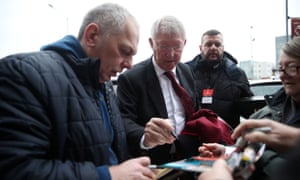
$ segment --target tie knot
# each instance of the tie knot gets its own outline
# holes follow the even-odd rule
[[[163,73],[170,79],[175,79],[175,74],[171,71],[167,71]]]

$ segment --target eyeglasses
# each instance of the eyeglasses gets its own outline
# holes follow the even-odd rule
[[[275,73],[277,72],[278,73],[284,73],[290,76],[294,76],[298,75],[298,71],[300,67],[300,66],[287,66],[287,67],[283,69],[284,68],[274,69],[273,70]]]
[[[157,49],[159,49],[161,51],[168,51],[172,49],[173,50],[176,52],[181,52],[183,50],[183,46],[181,45],[177,45],[170,47],[172,46],[164,45],[157,45]]]

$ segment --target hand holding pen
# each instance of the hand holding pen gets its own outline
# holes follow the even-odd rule
[[[166,119],[158,118],[153,117],[155,118],[151,118],[149,122],[146,125],[144,131],[144,143],[143,141],[144,146],[149,147],[154,147],[158,145],[168,144],[172,144],[176,139],[176,135],[174,131],[174,128],[170,120]]]
[[[237,126],[234,131],[231,137],[235,139],[241,136],[243,137],[245,141],[249,141],[254,143],[259,142],[265,143],[267,145],[280,152],[283,152],[288,150],[295,146],[300,138],[300,129],[288,126],[282,123],[277,122],[273,120],[264,119],[258,120],[253,119],[249,119],[244,121]],[[259,128],[261,128],[264,127],[262,131],[250,131],[248,130]],[[247,132],[249,133],[244,133]]]

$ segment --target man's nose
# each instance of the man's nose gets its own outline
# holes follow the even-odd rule
[[[132,58],[126,60],[125,59],[121,65],[121,68],[124,69],[124,68],[131,69],[132,67]]]
[[[169,48],[167,54],[168,52],[168,56],[173,57],[175,56],[176,52],[177,51],[173,48]]]

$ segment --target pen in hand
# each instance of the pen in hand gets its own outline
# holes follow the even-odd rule
[[[250,133],[255,131],[259,131],[262,132],[267,133],[271,132],[272,128],[267,126],[263,126],[265,127],[254,128],[246,130],[245,133]],[[236,142],[235,145],[238,149],[237,150],[239,151],[244,148],[245,148],[246,144],[247,146],[247,141],[244,141],[246,140],[242,137],[239,137]]]
[[[253,128],[246,131],[246,133],[248,133],[256,131],[267,133],[271,132],[272,128],[267,126],[262,127],[254,128]]]
[[[176,135],[175,131],[171,131],[170,133],[173,137],[177,139],[177,135]]]

